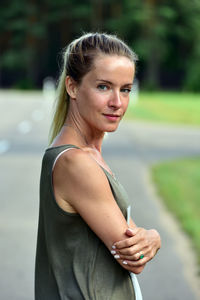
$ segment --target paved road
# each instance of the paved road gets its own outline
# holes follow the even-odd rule
[[[0,262],[0,300],[33,300],[33,277],[38,209],[38,188],[41,158],[47,142],[47,134],[49,125],[50,107],[49,102],[43,99],[40,93],[26,94],[0,91],[0,166],[1,207],[0,216],[0,251],[1,255]],[[105,140],[104,151],[106,159],[127,190],[133,205],[132,211],[134,219],[138,225],[157,228],[161,233],[163,241],[163,247],[156,259],[150,263],[144,272],[139,277],[143,292],[144,300],[189,300],[198,299],[195,293],[195,288],[188,279],[188,275],[192,275],[193,270],[190,266],[192,257],[184,256],[184,252],[190,253],[182,235],[177,228],[156,197],[150,179],[148,169],[151,164],[161,160],[184,156],[199,155],[200,143],[200,129],[181,128],[177,127],[156,126],[137,122],[139,123],[123,123],[117,133],[112,134]]]
[[[41,93],[35,93],[30,95],[25,93],[10,93],[0,92],[0,118],[1,122],[0,131],[0,187],[1,192],[0,205],[1,208],[0,213],[0,270],[0,300],[33,300],[33,276],[36,239],[38,208],[38,191],[41,157],[47,141],[47,134],[49,123],[49,104],[42,99]]]

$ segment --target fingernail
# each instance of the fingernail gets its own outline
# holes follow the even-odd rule
[[[125,265],[129,264],[125,261],[121,262]]]
[[[111,254],[116,254],[116,251],[115,250],[111,250]]]
[[[116,246],[114,245],[113,244],[112,249],[116,249]]]
[[[114,256],[115,259],[119,259],[121,257],[117,254],[115,255]]]

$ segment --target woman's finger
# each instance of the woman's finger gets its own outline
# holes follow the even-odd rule
[[[126,248],[132,246],[136,244],[145,237],[143,231],[146,231],[142,228],[140,228],[138,227],[133,229],[129,228],[126,230],[126,234],[130,236],[131,234],[132,236],[126,239],[116,242],[112,247],[112,249],[121,249]]]
[[[149,257],[148,249],[144,249],[142,248],[135,251],[130,251],[129,254],[123,254],[120,252],[118,252],[111,250],[111,255],[112,253],[115,259],[130,260],[136,261],[144,257],[144,256]]]
[[[111,250],[111,254],[115,255],[116,254],[127,256],[133,256],[135,255],[144,248],[143,245],[139,246],[141,245],[136,245],[131,247],[120,249],[121,250],[115,249],[117,250]]]
[[[137,235],[136,235],[132,237],[130,237],[121,241],[115,243],[112,247],[113,250],[117,249],[118,250],[125,249],[123,248],[128,248],[135,245],[139,242],[139,239]]]
[[[136,261],[123,260],[122,263],[125,265],[132,267],[141,267],[147,263],[148,261],[148,260],[145,256],[144,258]]]

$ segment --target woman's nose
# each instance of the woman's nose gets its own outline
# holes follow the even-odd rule
[[[121,107],[121,103],[120,92],[118,91],[112,91],[112,93],[109,100],[109,105],[116,108],[120,108]]]

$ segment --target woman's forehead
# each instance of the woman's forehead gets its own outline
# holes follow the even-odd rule
[[[116,79],[124,81],[128,81],[127,84],[132,82],[134,74],[135,68],[134,63],[128,58],[124,56],[110,55],[102,55],[97,57],[94,61],[93,67],[88,74],[88,78],[89,76],[95,80],[100,80],[111,81]]]
[[[126,65],[132,67],[134,66],[134,62],[132,62],[129,58],[125,56],[114,55],[111,55],[101,54],[94,58],[93,64],[93,68],[96,68],[100,66],[108,66],[106,65],[113,66],[122,66]]]

